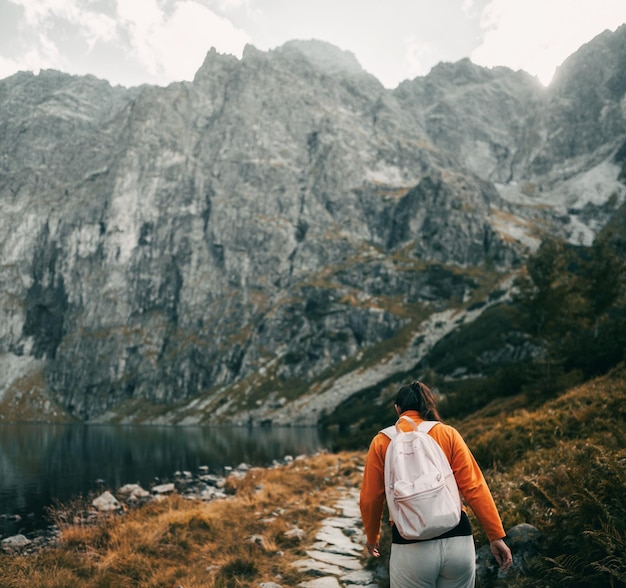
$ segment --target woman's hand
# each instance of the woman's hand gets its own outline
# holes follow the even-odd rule
[[[367,549],[370,555],[374,557],[378,557],[380,556],[379,547],[379,543],[377,542],[378,543],[372,544],[367,543]]]
[[[503,539],[498,539],[490,542],[490,548],[493,555],[502,570],[505,571],[509,569],[512,564],[512,556],[511,552],[509,548],[506,544]]]

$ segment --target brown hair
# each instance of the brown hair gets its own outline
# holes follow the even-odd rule
[[[436,407],[435,398],[433,392],[424,384],[418,381],[415,381],[410,384],[402,386],[397,393],[395,404],[400,408],[400,413],[410,410],[416,410],[424,420],[432,420],[441,421],[441,418]]]

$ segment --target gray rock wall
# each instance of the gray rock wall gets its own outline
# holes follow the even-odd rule
[[[44,359],[46,380],[54,398],[80,419],[99,419],[128,404],[137,414],[143,401],[166,407],[213,396],[254,376],[271,398],[279,382],[297,381],[301,394],[347,359],[394,339],[418,315],[461,303],[478,284],[467,274],[475,267],[506,273],[523,259],[529,243],[511,229],[523,225],[526,232],[562,231],[551,209],[503,200],[492,182],[555,177],[585,153],[592,162],[626,134],[620,67],[625,31],[621,29],[567,63],[554,90],[545,91],[525,73],[480,68],[467,61],[439,66],[429,75],[388,92],[348,54],[320,42],[293,42],[266,54],[248,46],[241,61],[210,51],[193,82],[160,87],[112,88],[105,82],[47,71],[39,75],[17,74],[0,82],[0,286],[0,352]],[[595,76],[564,106],[569,81],[608,51],[601,77]],[[572,133],[594,126],[593,137],[572,150],[557,138],[556,124]],[[205,401],[207,420],[218,409]],[[584,92],[598,86],[591,99]]]

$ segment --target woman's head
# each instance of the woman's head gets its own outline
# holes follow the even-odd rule
[[[397,394],[395,403],[398,408],[400,414],[408,410],[416,410],[423,419],[442,421],[437,410],[433,393],[425,384],[415,381],[408,385],[405,385],[400,388]]]

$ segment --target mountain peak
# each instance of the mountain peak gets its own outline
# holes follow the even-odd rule
[[[456,62],[441,62],[434,66],[427,77],[434,79],[445,80],[449,83],[458,86],[473,84],[482,84],[496,78],[508,75],[514,73],[514,71],[504,66],[498,66],[494,68],[488,68],[475,64],[468,58],[464,58]]]
[[[214,47],[211,48],[206,55],[202,65],[195,74],[194,81],[201,80],[207,78],[209,79],[219,71],[224,68],[239,62],[238,58],[230,54],[223,54],[218,52]]]
[[[294,40],[286,43],[275,50],[278,53],[287,56],[293,56],[297,55],[302,56],[308,60],[311,64],[327,73],[332,74],[342,73],[359,74],[365,73],[363,69],[353,53],[349,51],[343,50],[336,46],[324,41],[314,40]]]

